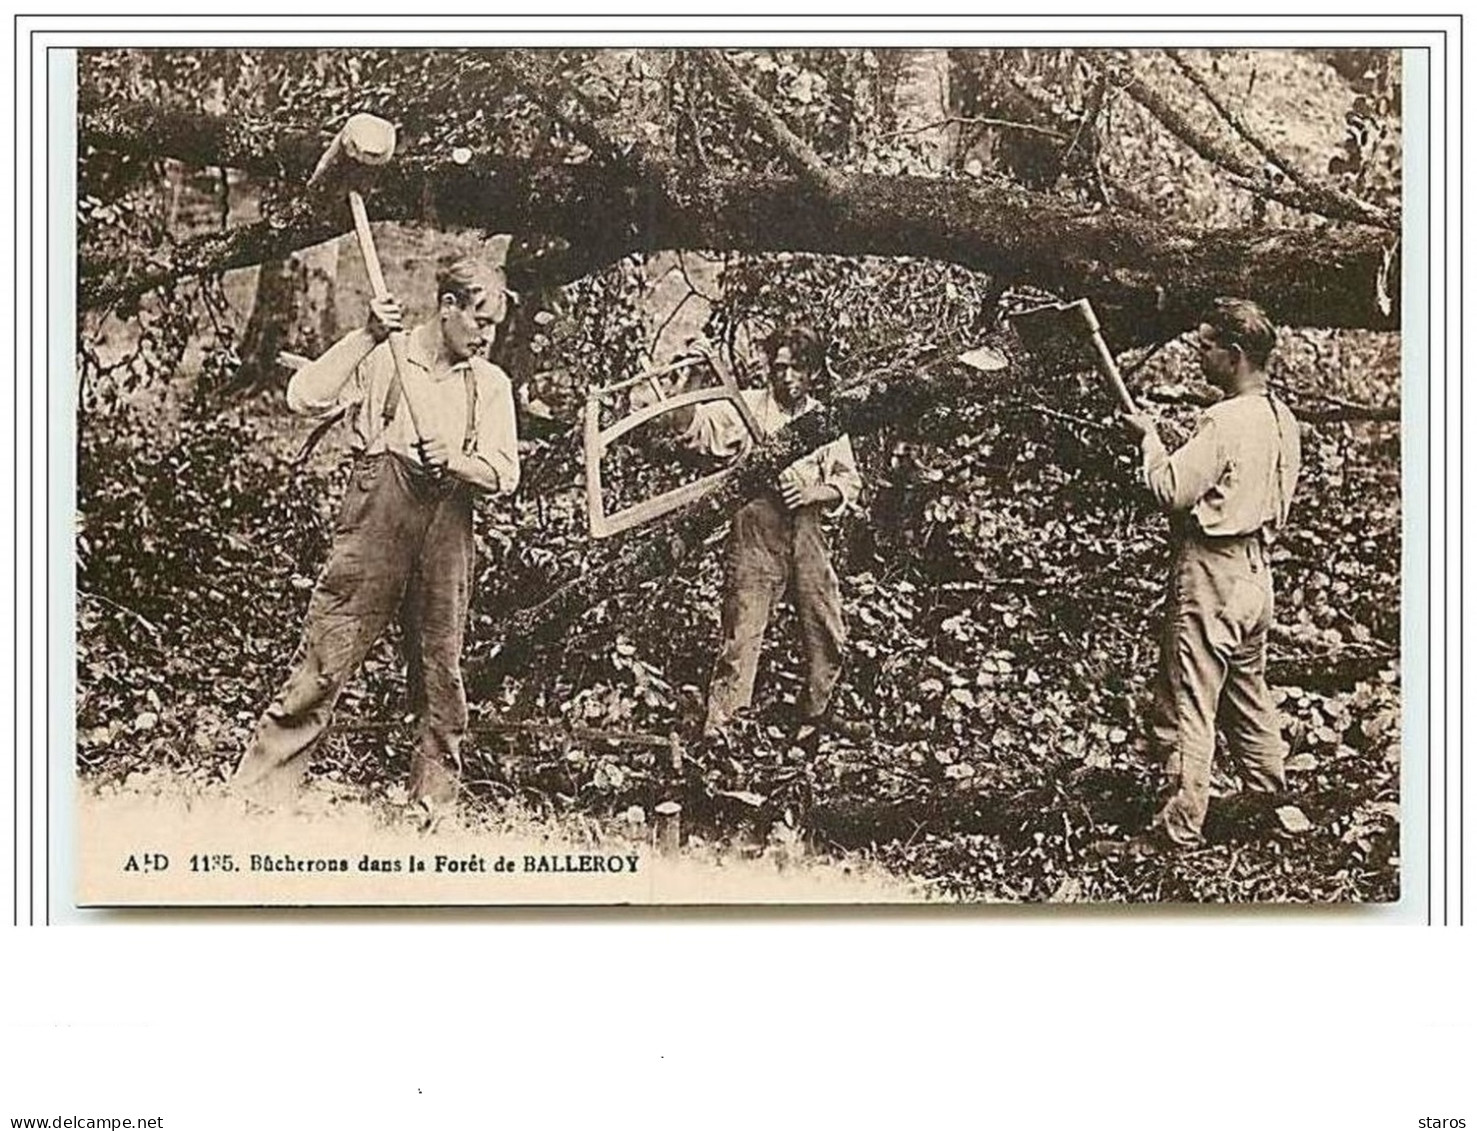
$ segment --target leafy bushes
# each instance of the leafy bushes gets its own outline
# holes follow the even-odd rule
[[[1315,828],[1294,838],[1265,815],[1224,816],[1207,864],[1118,870],[1085,859],[1088,841],[1142,824],[1155,792],[1138,710],[1154,662],[1152,625],[1168,558],[1163,526],[1137,485],[1134,448],[1108,426],[1110,403],[1094,381],[1068,377],[1034,389],[1003,385],[981,400],[855,440],[869,480],[869,514],[834,531],[851,643],[839,707],[877,725],[876,749],[827,742],[811,754],[792,747],[778,720],[797,696],[802,667],[793,615],[776,617],[763,660],[756,709],[729,749],[689,746],[686,781],[673,782],[661,751],[535,734],[474,734],[467,751],[469,788],[481,795],[613,818],[676,793],[700,835],[764,844],[774,835],[807,835],[818,845],[866,852],[955,894],[1002,899],[1390,898],[1396,889],[1400,509],[1397,425],[1333,423],[1305,429],[1305,475],[1278,558],[1279,625],[1272,656],[1274,682],[1299,741],[1293,792]],[[341,480],[334,470],[293,470],[275,452],[287,446],[281,421],[228,416],[185,423],[164,443],[157,423],[123,410],[84,420],[79,453],[79,763],[91,773],[119,776],[160,763],[211,780],[226,774],[287,667],[314,579],[325,557]],[[719,553],[693,557],[677,573],[590,610],[558,646],[543,651],[473,705],[474,716],[659,733],[689,728],[698,713],[716,638],[722,575]],[[950,267],[799,257],[736,266],[713,338],[741,344],[756,326],[803,315],[837,336],[836,368],[843,384],[959,347],[989,321],[986,286]],[[501,615],[579,574],[588,553],[573,444],[561,434],[529,443],[519,500],[478,504],[479,567],[468,644],[475,658]],[[391,639],[381,642],[347,692],[317,771],[397,796],[406,757],[402,667]],[[1323,350],[1283,349],[1283,384],[1369,398],[1389,394],[1387,359],[1329,372]],[[1139,378],[1165,387],[1184,379],[1188,358],[1172,344]],[[937,323],[918,318],[919,297],[953,288]],[[1185,429],[1194,410],[1169,412]]]
[[[230,738],[225,722],[262,705],[258,691],[276,675],[328,543],[329,515],[320,484],[263,457],[260,430],[234,417],[186,422],[172,442],[160,443],[137,412],[121,411],[107,418],[86,420],[79,438],[78,635],[79,724],[85,762],[119,753],[119,727],[147,737],[147,753],[190,761],[201,755],[215,769],[216,737]],[[136,759],[124,756],[118,769],[132,770]]]

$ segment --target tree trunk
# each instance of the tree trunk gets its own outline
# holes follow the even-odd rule
[[[288,371],[277,363],[282,350],[312,357],[321,353],[338,337],[334,298],[339,241],[328,241],[322,245],[264,262],[259,270],[256,293],[240,346],[241,365],[227,392],[232,395],[250,395],[285,384]]]
[[[242,363],[226,392],[232,395],[248,394],[272,388],[284,375],[277,367],[278,352],[286,347],[290,332],[295,323],[295,308],[300,289],[298,274],[294,267],[294,256],[267,260],[259,268],[254,300],[242,338],[240,353]]]
[[[893,127],[896,133],[908,136],[918,157],[918,171],[936,174],[948,168],[953,160],[954,127],[939,124],[951,114],[951,92],[949,52],[943,49],[897,51],[895,84],[893,95]]]
[[[587,166],[535,166],[514,162],[486,171],[447,165],[425,172],[387,167],[371,207],[376,218],[405,219],[420,214],[424,181],[430,177],[439,213],[446,225],[554,234],[558,247],[509,282],[519,289],[569,281],[633,251],[685,248],[925,256],[1033,283],[1069,297],[1091,297],[1117,347],[1160,339],[1193,325],[1204,306],[1216,295],[1237,294],[1261,301],[1282,324],[1393,329],[1399,326],[1398,256],[1388,236],[1374,229],[1343,225],[1314,229],[1205,229],[1087,206],[993,182],[870,175],[850,176],[834,199],[789,176],[670,174],[671,192]],[[148,259],[83,256],[78,297],[83,308],[122,303],[177,278],[247,265],[347,230],[341,201],[297,196],[258,223],[188,241]]]
[[[308,356],[318,356],[342,335],[337,314],[337,281],[344,240],[328,241],[298,253],[305,269],[305,290],[298,325],[300,352]]]
[[[666,575],[720,528],[739,505],[766,489],[785,466],[840,434],[863,435],[899,421],[915,419],[933,405],[998,394],[1003,390],[1030,384],[1040,376],[1036,363],[1020,352],[1012,337],[1001,336],[990,343],[1000,354],[1004,368],[988,375],[946,359],[844,390],[826,403],[796,419],[782,431],[757,445],[728,480],[693,504],[625,538],[593,546],[579,577],[528,606],[508,614],[488,629],[489,652],[472,658],[468,686],[479,693],[487,690],[493,680],[526,657],[529,649],[558,640],[581,615],[610,597]]]

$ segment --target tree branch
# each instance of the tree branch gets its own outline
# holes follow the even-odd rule
[[[1183,113],[1127,64],[1127,80],[1118,86],[1160,123],[1165,129],[1199,156],[1220,168],[1240,187],[1249,192],[1297,210],[1334,219],[1369,225],[1388,231],[1400,231],[1397,219],[1386,218],[1378,222],[1370,218],[1368,206],[1361,204],[1357,208],[1337,201],[1313,200],[1305,192],[1288,190],[1266,183],[1263,168],[1205,135],[1187,119]]]
[[[554,69],[543,62],[542,53],[529,51],[511,53],[509,68],[520,80],[521,85],[532,92],[540,105],[612,169],[622,169],[637,175],[650,174],[649,154],[638,143],[624,145],[615,137],[584,96],[573,84],[561,78]]]
[[[348,225],[331,214],[323,201],[301,198],[272,207],[268,219],[194,237],[176,244],[159,246],[145,260],[127,256],[94,257],[82,250],[79,274],[78,299],[81,310],[121,306],[125,308],[147,292],[169,284],[229,269],[254,265],[341,235]],[[382,219],[405,219],[414,214],[407,209]]]
[[[985,344],[999,353],[1005,367],[987,375],[956,362],[950,353],[921,365],[913,364],[872,374],[871,379],[845,388],[820,407],[795,419],[787,428],[756,446],[724,483],[692,505],[626,537],[593,546],[580,575],[539,600],[500,619],[490,629],[489,650],[473,660],[469,685],[480,693],[489,690],[491,682],[526,657],[528,649],[562,640],[567,629],[596,604],[666,575],[704,546],[739,506],[771,487],[781,468],[841,434],[860,436],[919,417],[932,408],[1035,386],[1045,373],[1040,360],[1024,352],[1017,338],[1009,332],[992,335]],[[1103,424],[1054,409],[1036,400],[1019,403],[1018,409],[1101,431]],[[1330,416],[1302,406],[1296,410],[1302,420],[1356,419],[1350,416]],[[1359,406],[1368,413],[1357,419],[1386,419],[1387,406]]]
[[[1398,402],[1391,404],[1369,404],[1350,401],[1323,393],[1313,393],[1314,397],[1332,407],[1321,407],[1279,391],[1278,395],[1282,396],[1299,421],[1309,423],[1396,421],[1401,420],[1401,408]],[[1208,393],[1199,394],[1191,390],[1162,390],[1150,388],[1139,391],[1139,395],[1145,400],[1167,405],[1191,405],[1204,408],[1216,403],[1219,398]]]
[[[376,220],[415,220],[429,198],[444,225],[548,236],[552,250],[520,266],[515,288],[565,283],[632,252],[662,249],[776,251],[933,258],[1094,300],[1116,348],[1154,341],[1193,325],[1199,310],[1218,294],[1240,294],[1262,303],[1281,324],[1392,329],[1399,325],[1399,309],[1381,310],[1377,285],[1387,257],[1381,234],[1366,228],[1210,230],[1082,204],[992,181],[857,174],[846,178],[833,198],[794,178],[699,171],[665,164],[658,183],[596,165],[489,161],[461,166],[435,158],[381,168],[369,204]],[[264,220],[157,249],[146,259],[81,253],[79,303],[85,310],[127,301],[177,279],[254,263],[337,235],[349,227],[340,202],[298,197],[264,204]],[[1385,293],[1399,295],[1398,264]],[[186,159],[209,165],[211,154],[195,151]]]
[[[199,167],[220,166],[240,169],[270,178],[304,183],[332,136],[315,131],[288,131],[258,122],[255,126],[239,116],[195,114],[159,109],[146,102],[84,104],[78,113],[78,142],[83,153],[90,148],[145,158],[177,157]]]
[[[1326,213],[1342,211],[1365,217],[1363,222],[1397,232],[1400,228],[1398,217],[1391,217],[1383,210],[1334,187],[1318,182],[1287,157],[1281,154],[1252,128],[1249,123],[1221,98],[1201,72],[1192,64],[1181,50],[1167,49],[1165,53],[1238,135],[1255,149],[1269,163],[1282,170],[1289,179],[1301,189],[1309,201]]]
[[[579,576],[533,604],[501,618],[489,630],[490,650],[470,661],[469,689],[483,695],[497,678],[524,659],[531,648],[561,640],[569,626],[590,609],[609,598],[668,574],[725,524],[736,509],[771,486],[782,468],[839,434],[863,435],[903,419],[913,419],[933,405],[982,396],[1006,380],[1014,384],[1030,381],[1038,366],[1022,352],[1013,335],[999,334],[988,342],[1007,363],[998,373],[987,376],[947,358],[842,391],[820,407],[795,419],[787,428],[754,447],[728,479],[700,500],[630,537],[594,546]]]
[[[478,168],[439,161],[418,163],[410,160],[378,170],[374,189],[367,193],[370,214],[376,221],[415,221],[430,203],[446,225],[500,231],[558,233],[558,248],[540,257],[534,266],[562,282],[578,277],[635,249],[634,228],[611,218],[612,211],[635,218],[648,211],[659,212],[660,197],[650,197],[612,172],[592,165],[541,165],[496,161]],[[93,255],[81,247],[78,302],[84,310],[131,302],[148,291],[190,277],[254,264],[344,233],[350,226],[345,199],[338,195],[298,194],[289,198],[263,201],[262,220],[159,247],[147,258]]]
[[[704,49],[700,54],[708,70],[727,94],[737,102],[747,120],[773,145],[779,150],[794,173],[814,185],[827,196],[838,196],[844,186],[844,179],[826,164],[813,149],[793,132],[773,109],[751,89],[718,49]]]
[[[1058,130],[1030,123],[994,117],[962,116],[949,116],[939,120],[908,128],[889,131],[878,135],[883,139],[912,135],[953,125],[973,125],[1031,133],[1064,142],[1069,139]]]

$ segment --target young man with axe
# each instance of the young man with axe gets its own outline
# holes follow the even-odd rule
[[[1287,747],[1265,678],[1267,634],[1274,616],[1270,545],[1286,519],[1300,469],[1299,426],[1288,407],[1269,391],[1266,368],[1275,343],[1275,329],[1259,305],[1240,298],[1221,298],[1206,313],[1196,336],[1203,373],[1225,396],[1205,413],[1194,436],[1172,454],[1166,452],[1152,417],[1138,412],[1125,417],[1129,429],[1141,438],[1144,482],[1171,517],[1173,550],[1152,719],[1152,735],[1166,763],[1169,793],[1148,834],[1118,846],[1136,855],[1199,842],[1207,810],[1218,718],[1248,787],[1267,792],[1284,789]]]
[[[518,484],[519,469],[513,396],[508,376],[483,357],[505,310],[506,293],[499,273],[465,258],[441,267],[436,278],[437,308],[433,316],[406,335],[399,305],[389,295],[372,300],[366,326],[350,332],[316,361],[295,372],[286,395],[291,411],[314,418],[347,409],[355,457],[327,565],[316,584],[291,674],[263,716],[233,780],[243,793],[269,805],[290,798],[327,728],[341,689],[393,618],[400,622],[408,671],[409,698],[419,726],[410,779],[410,796],[435,811],[455,801],[468,711],[459,663],[475,565],[471,506],[477,493],[511,493]]]
[[[856,740],[870,736],[870,727],[836,718],[831,697],[841,669],[846,637],[838,583],[823,522],[855,505],[863,485],[849,438],[843,435],[794,462],[779,475],[772,488],[743,506],[732,519],[727,550],[720,644],[709,684],[703,736],[722,737],[736,713],[750,706],[765,631],[780,600],[788,588],[799,618],[808,675],[795,720],[797,740],[807,741],[824,729]],[[818,407],[816,383],[825,369],[824,344],[809,328],[793,327],[775,331],[764,343],[769,378],[767,389],[742,391],[762,436],[774,435],[799,416]],[[752,443],[749,431],[731,404],[717,400],[672,413],[683,446],[706,457],[727,462],[743,454]]]

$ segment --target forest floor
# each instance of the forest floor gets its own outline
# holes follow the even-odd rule
[[[1304,428],[1304,476],[1275,559],[1278,607],[1269,678],[1297,745],[1287,795],[1268,805],[1223,780],[1204,849],[1140,862],[1096,858],[1093,842],[1137,833],[1151,817],[1158,783],[1141,721],[1167,556],[1163,523],[1140,498],[1129,444],[1115,439],[1096,383],[1068,379],[951,408],[946,429],[856,438],[869,486],[866,514],[837,527],[835,553],[850,641],[840,709],[876,725],[877,743],[793,748],[780,721],[797,696],[802,665],[792,612],[782,609],[767,641],[754,715],[726,751],[689,742],[680,779],[657,753],[549,735],[511,739],[474,734],[467,748],[465,821],[505,836],[505,819],[584,844],[634,836],[662,801],[680,801],[691,854],[769,869],[803,860],[808,875],[873,877],[910,897],[978,902],[1349,903],[1399,898],[1402,739],[1400,424],[1332,422]],[[302,468],[289,463],[309,427],[286,417],[277,394],[197,417],[179,397],[184,377],[167,394],[83,423],[79,455],[77,772],[106,814],[130,793],[182,793],[196,809],[218,793],[285,672],[332,533],[345,435],[331,434]],[[716,637],[723,557],[710,546],[675,572],[590,610],[559,643],[473,689],[473,727],[505,722],[691,735]],[[469,669],[483,661],[500,616],[580,574],[589,555],[576,446],[559,436],[529,443],[519,497],[478,505],[479,570],[466,651]],[[380,642],[346,692],[312,773],[351,827],[397,824],[408,766],[403,667],[393,638]],[[1301,330],[1281,344],[1280,388],[1381,404],[1399,391],[1398,338]],[[1136,376],[1141,387],[1177,390],[1192,359],[1173,342]],[[1184,429],[1194,412],[1169,404],[1164,413]]]

